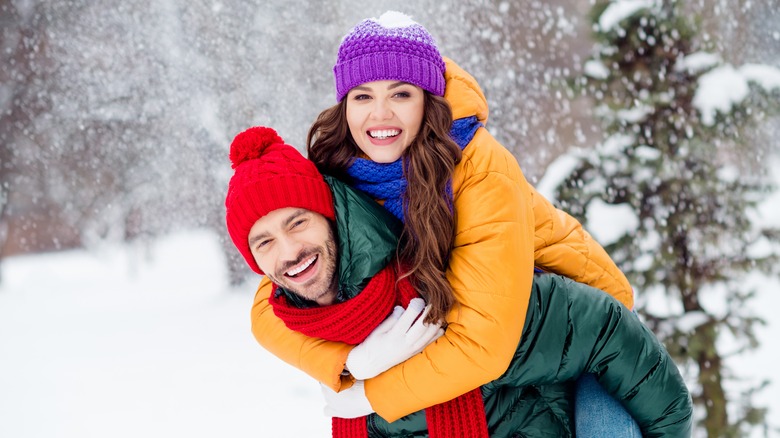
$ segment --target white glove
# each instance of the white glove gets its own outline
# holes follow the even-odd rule
[[[422,299],[416,298],[411,300],[406,310],[396,305],[392,314],[376,328],[362,343],[358,345],[349,353],[346,363],[346,368],[356,379],[361,380],[372,378],[419,353],[428,345],[440,337],[444,332],[440,324],[427,324],[423,321],[430,310],[430,306],[425,307]]]
[[[362,380],[358,380],[349,388],[338,393],[334,392],[331,388],[321,384],[322,392],[326,401],[324,412],[326,416],[344,418],[356,418],[368,415],[374,412],[365,394],[364,383]]]

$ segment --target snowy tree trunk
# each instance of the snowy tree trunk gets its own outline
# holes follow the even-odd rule
[[[722,359],[716,347],[718,338],[717,332],[718,328],[714,321],[698,327],[693,333],[692,337],[696,344],[701,344],[699,349],[692,349],[691,355],[696,361],[699,371],[698,381],[701,386],[701,393],[696,397],[698,402],[706,407],[706,415],[703,426],[709,437],[725,436],[723,432],[729,430],[729,421],[727,411],[727,398],[724,390],[722,377],[724,370]]]

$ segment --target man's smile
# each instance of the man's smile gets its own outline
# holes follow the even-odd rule
[[[319,256],[315,254],[307,258],[299,264],[288,270],[284,274],[285,278],[296,283],[303,283],[312,278],[317,273],[319,265]]]

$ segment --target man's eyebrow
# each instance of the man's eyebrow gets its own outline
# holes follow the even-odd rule
[[[283,226],[287,226],[300,216],[305,214],[308,213],[308,210],[300,208],[301,209],[298,209],[292,213],[283,221]]]
[[[266,232],[264,232],[250,238],[248,242],[250,248],[254,246],[254,244],[263,239],[270,236],[270,234]]]
[[[308,211],[305,209],[297,209],[288,216],[282,223],[283,226],[286,227],[296,219],[302,215],[306,214]],[[248,242],[249,246],[251,247],[257,242],[265,238],[270,237],[270,233],[266,232],[263,232],[259,234],[250,238]]]

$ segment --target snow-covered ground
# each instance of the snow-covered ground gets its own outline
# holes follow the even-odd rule
[[[216,235],[196,230],[171,236],[145,249],[130,247],[107,248],[91,253],[76,251],[3,260],[0,290],[0,438],[242,437],[329,437],[330,419],[323,417],[319,387],[312,379],[264,351],[250,334],[249,312],[253,296],[253,283],[234,291],[227,288],[227,276]]]
[[[330,421],[323,415],[319,386],[312,379],[264,351],[252,338],[248,316],[256,281],[236,289],[227,288],[227,275],[216,235],[196,230],[167,237],[147,247],[130,246],[19,257],[3,260],[0,290],[0,438],[241,437],[329,437]],[[769,323],[758,330],[762,345],[759,351],[730,359],[738,374],[755,379],[768,378],[775,381],[757,400],[771,407],[770,419],[780,414],[780,350],[774,344],[780,336],[780,287],[775,279],[762,287],[752,305]],[[762,219],[780,225],[780,192],[764,204]]]

